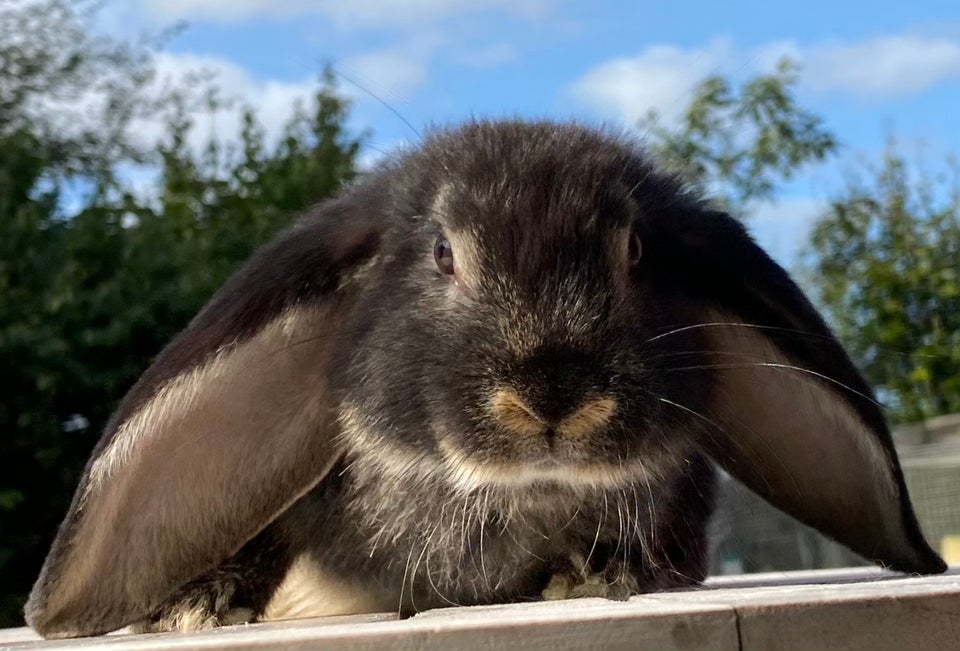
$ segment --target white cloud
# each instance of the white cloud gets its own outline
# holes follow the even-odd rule
[[[161,53],[156,58],[157,78],[152,92],[156,95],[164,93],[167,86],[187,88],[195,78],[212,79],[220,92],[225,105],[213,112],[200,104],[189,111],[194,124],[187,138],[187,146],[196,154],[201,154],[211,139],[223,144],[236,145],[242,126],[242,111],[245,106],[251,108],[265,133],[268,145],[275,144],[279,139],[298,102],[307,106],[318,88],[318,77],[310,76],[297,81],[284,81],[257,77],[246,69],[224,58],[202,55]],[[404,94],[423,81],[426,71],[411,53],[397,50],[375,52],[349,60],[349,64],[343,67],[362,79],[361,83],[386,101],[395,103],[398,95]],[[128,189],[142,200],[153,198],[161,170],[152,165],[145,167],[128,166],[120,170]],[[149,147],[168,135],[169,129],[158,116],[134,122],[130,130],[135,142]],[[369,169],[406,141],[398,140],[386,143],[370,142],[361,150],[357,163],[361,169]],[[342,84],[339,91],[359,101],[370,101],[366,94],[349,84]],[[393,61],[393,79],[379,75],[378,62]],[[397,75],[398,70],[404,70],[402,77]]]
[[[316,75],[295,81],[257,78],[245,69],[226,59],[218,57],[160,52],[154,56],[155,79],[145,88],[129,91],[140,93],[135,105],[144,112],[133,115],[126,127],[131,143],[152,149],[169,131],[163,114],[147,108],[163,104],[169,97],[171,89],[192,89],[196,92],[187,111],[194,124],[186,143],[197,153],[213,138],[220,142],[236,141],[242,125],[242,109],[248,106],[253,110],[270,143],[277,142],[298,101],[307,104],[319,86]],[[112,128],[110,94],[104,89],[112,82],[124,81],[122,74],[117,79],[103,78],[87,88],[68,88],[62,93],[36,96],[25,107],[34,122],[65,138],[78,138],[88,130]],[[210,110],[201,99],[202,85],[207,81],[213,81],[222,102],[217,110]]]
[[[406,39],[396,46],[367,52],[345,58],[335,63],[334,69],[347,77],[348,83],[341,89],[359,101],[368,100],[367,93],[392,106],[402,105],[410,99],[411,95],[427,81],[431,63],[441,51],[460,64],[477,68],[498,66],[515,59],[516,49],[510,44],[501,44],[475,50],[462,50],[460,45],[441,33],[425,31],[416,38]],[[353,88],[354,84],[362,85],[363,89]]]
[[[635,56],[617,59],[600,64],[574,81],[567,90],[568,96],[600,115],[614,117],[633,125],[651,109],[657,109],[668,125],[686,105],[690,93],[705,76],[719,72],[738,77],[770,70],[780,58],[787,56],[801,64],[801,84],[804,89],[816,93],[834,92],[877,100],[918,94],[948,80],[960,78],[960,42],[946,39],[907,35],[895,35],[854,42],[830,42],[802,46],[793,41],[777,41],[746,49],[738,49],[728,40],[717,39],[700,48],[684,49],[668,45],[650,46]]]
[[[671,122],[685,106],[689,93],[701,79],[715,72],[732,58],[732,45],[727,39],[716,39],[702,48],[687,51],[671,45],[656,45],[647,48],[635,57],[612,60],[589,71],[571,85],[568,92],[574,99],[602,114],[615,116],[627,124],[634,124],[652,109],[656,110],[667,123]]]
[[[960,42],[945,39],[906,35],[877,38],[861,42],[845,43],[839,42],[816,46],[801,54],[800,59],[804,66],[804,82],[813,90],[848,92],[859,95],[885,98],[917,94],[946,80],[960,78]]]
[[[555,0],[140,0],[153,14],[166,19],[200,19],[221,22],[231,22],[261,17],[279,19],[308,15],[323,15],[333,20],[341,27],[385,27],[418,26],[450,15],[479,10],[496,10],[533,17],[541,15]]]
[[[92,14],[93,21],[92,25],[98,32],[125,39],[136,39],[146,34],[157,34],[158,26],[151,12],[147,12],[139,2],[102,2],[97,11]]]
[[[181,87],[187,84],[202,71],[212,76],[225,102],[224,106],[212,112],[201,106],[193,112],[194,128],[189,135],[188,144],[198,152],[211,138],[223,141],[234,141],[240,132],[242,121],[241,110],[246,105],[252,109],[265,132],[268,142],[274,142],[279,138],[298,101],[306,103],[317,89],[317,78],[313,76],[295,82],[256,78],[245,69],[224,58],[189,54],[174,54],[160,52],[156,59],[157,77],[155,93],[162,93],[166,83]],[[152,119],[133,124],[133,134],[145,144],[155,143],[166,131],[166,127],[158,120]]]
[[[762,44],[742,53],[738,58],[741,62],[741,67],[747,72],[762,70],[766,71],[773,70],[784,57],[799,63],[803,58],[805,50],[793,40],[780,40]]]
[[[214,81],[222,103],[216,110],[210,110],[199,98],[187,108],[188,116],[194,124],[187,136],[186,145],[195,155],[200,155],[212,139],[222,145],[236,145],[242,126],[242,109],[247,106],[254,112],[269,145],[277,142],[297,103],[307,103],[317,88],[318,82],[316,76],[293,82],[257,78],[241,67],[223,58],[188,54],[174,54],[161,52],[155,56],[156,78],[151,87],[146,90],[147,96],[159,99],[169,92],[169,88],[189,88],[208,79]],[[124,164],[117,171],[126,189],[143,202],[156,201],[156,191],[162,173],[155,161],[145,165]],[[149,150],[170,135],[162,114],[132,119],[127,131],[132,142]],[[102,120],[102,110],[89,115],[94,122]]]
[[[335,64],[335,69],[341,71],[353,81],[362,85],[366,91],[386,102],[393,104],[405,101],[419,87],[426,81],[431,57],[441,44],[441,39],[425,37],[419,40],[402,46],[371,51],[343,59]],[[352,94],[352,90],[348,85],[344,91]]]
[[[155,59],[157,75],[153,87],[148,91],[156,97],[162,96],[168,87],[187,88],[201,81],[213,81],[218,91],[219,108],[212,110],[199,99],[187,109],[193,125],[186,139],[186,146],[195,155],[201,155],[211,140],[221,145],[236,146],[242,129],[242,112],[246,106],[254,112],[269,147],[277,143],[298,102],[306,106],[319,86],[315,76],[294,82],[258,78],[245,69],[226,59],[211,56],[161,53]],[[157,200],[157,187],[162,175],[160,168],[154,161],[147,165],[123,165],[117,171],[126,189],[141,201],[148,203]],[[132,141],[149,149],[169,136],[169,129],[161,115],[152,115],[145,119],[135,119],[128,128]]]
[[[290,81],[260,77],[243,67],[223,57],[182,53],[157,52],[153,61],[156,73],[138,105],[146,106],[164,102],[172,89],[192,89],[194,93],[185,111],[193,124],[186,138],[187,149],[200,156],[211,141],[228,146],[236,147],[243,125],[243,112],[247,107],[253,112],[269,147],[278,142],[297,105],[308,107],[319,87],[319,78],[314,74]],[[418,52],[409,52],[402,49],[370,52],[345,61],[341,67],[373,94],[392,106],[402,106],[404,96],[425,81],[430,47]],[[27,107],[33,120],[64,137],[76,137],[92,128],[102,128],[109,110],[106,93],[97,85],[62,97],[42,97]],[[131,144],[151,150],[171,133],[165,118],[170,114],[153,111],[141,116],[134,116],[125,128]],[[147,166],[127,165],[119,171],[136,197],[150,197],[159,172],[152,164]],[[339,91],[359,103],[372,104],[369,95],[350,84],[341,84]],[[384,155],[384,151],[364,149],[360,166],[369,166]],[[216,89],[217,106],[213,109],[205,102],[203,90],[208,86]]]

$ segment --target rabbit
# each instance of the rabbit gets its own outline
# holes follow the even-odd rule
[[[29,624],[47,638],[98,635],[128,626],[140,631],[189,630],[239,622],[394,610],[405,615],[436,607],[592,596],[614,598],[701,583],[709,569],[707,532],[720,468],[773,504],[874,562],[902,572],[937,573],[946,568],[918,528],[882,409],[847,355],[803,292],[737,222],[655,163],[632,138],[595,127],[547,121],[479,120],[431,133],[416,147],[392,157],[256,252],[156,359],[120,404],[95,448],[24,611]]]

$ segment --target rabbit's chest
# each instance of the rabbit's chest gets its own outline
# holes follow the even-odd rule
[[[598,568],[606,567],[614,555],[628,565],[633,562],[632,551],[646,536],[651,514],[649,501],[638,502],[631,492],[580,494],[539,485],[521,492],[481,492],[462,495],[446,489],[443,485],[367,483],[352,478],[348,472],[307,496],[291,513],[298,518],[297,531],[310,531],[267,612],[316,613],[395,611],[416,612],[425,608],[538,599],[553,575],[571,566],[571,560]]]

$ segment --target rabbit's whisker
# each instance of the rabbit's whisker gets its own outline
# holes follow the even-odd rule
[[[530,556],[538,560],[545,562],[547,560],[526,547],[519,541],[511,528],[507,528],[505,533],[508,535],[515,545]]]
[[[700,329],[718,327],[735,327],[759,330],[770,332],[778,332],[825,340],[832,341],[832,338],[823,334],[801,330],[782,327],[740,322],[705,322],[701,323],[693,324],[678,327],[648,338],[644,343],[650,343],[664,338],[670,336],[693,330]]]
[[[741,357],[747,359],[764,359],[763,355],[756,353],[752,353],[736,351],[697,350],[689,350],[687,351],[667,351],[650,356],[646,359],[651,360],[668,359],[668,358],[689,356],[694,358],[705,356],[720,356]]]
[[[410,548],[405,564],[403,577],[401,581],[401,587],[398,608],[398,617],[402,617],[403,607],[403,601],[404,593],[407,583],[411,562],[415,548],[415,541],[411,541]],[[413,581],[411,577],[410,583],[411,593],[413,590]]]
[[[626,571],[629,561],[629,532],[630,516],[629,509],[624,490],[618,492],[618,516],[620,519],[618,534],[618,550],[622,545],[623,555],[623,565],[620,569],[620,576],[619,581],[625,581]],[[627,541],[623,540],[626,533]],[[626,517],[626,522],[624,522],[624,518],[623,513]]]
[[[415,586],[416,578],[421,563],[427,554],[434,536],[442,523],[442,521],[435,525],[423,543],[422,549],[413,567],[410,580],[411,588],[411,606],[415,613],[419,611],[416,605],[416,590]]]
[[[481,570],[487,588],[490,589],[489,579],[485,563],[484,552],[485,524],[488,512],[487,508],[487,504],[489,496],[489,489],[485,488],[483,492],[484,496],[482,511],[480,514],[480,523],[479,546]]]
[[[620,551],[623,541],[623,532],[624,530],[623,515],[621,507],[621,503],[618,493],[616,501],[616,505],[618,517],[618,525],[617,542],[613,552],[609,555],[612,557],[616,557]]]
[[[654,559],[652,548],[656,543],[657,536],[656,517],[653,496],[653,490],[650,478],[648,473],[641,473],[647,489],[647,507],[649,523],[649,539],[643,540],[647,537],[642,537],[641,550],[649,565],[655,568],[658,562]]]
[[[678,372],[696,370],[708,370],[712,369],[721,370],[753,368],[768,368],[795,371],[813,376],[833,384],[882,408],[885,406],[872,397],[854,388],[843,382],[816,371],[795,365],[772,362],[747,362],[739,364],[707,364],[665,368],[666,372]]]
[[[430,566],[430,561],[433,553],[428,553],[425,562],[426,576],[431,587],[437,596],[447,604],[453,606],[459,606],[464,605],[453,601],[440,591],[433,578],[433,573]]]
[[[602,511],[599,515],[595,534],[593,542],[582,567],[580,571],[581,575],[585,575],[589,569],[589,564],[593,554],[595,552],[600,536],[601,531],[606,519],[608,504],[606,493],[604,491],[603,496],[604,505]]]

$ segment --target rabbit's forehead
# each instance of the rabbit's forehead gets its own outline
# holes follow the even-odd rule
[[[602,235],[628,226],[635,218],[636,206],[625,183],[615,179],[575,177],[559,178],[554,176],[533,174],[513,174],[506,170],[499,178],[472,181],[459,179],[441,184],[435,194],[428,213],[448,234],[460,232],[478,237],[499,239],[503,236],[520,236],[536,232],[545,239]]]
[[[642,187],[652,171],[639,152],[600,132],[571,125],[559,128],[556,124],[507,121],[471,124],[431,141],[420,154],[414,169],[420,181],[432,189],[428,194],[440,225],[451,230],[482,230],[490,234],[519,227],[540,228],[548,233],[585,232],[624,225],[633,216],[633,193]]]

